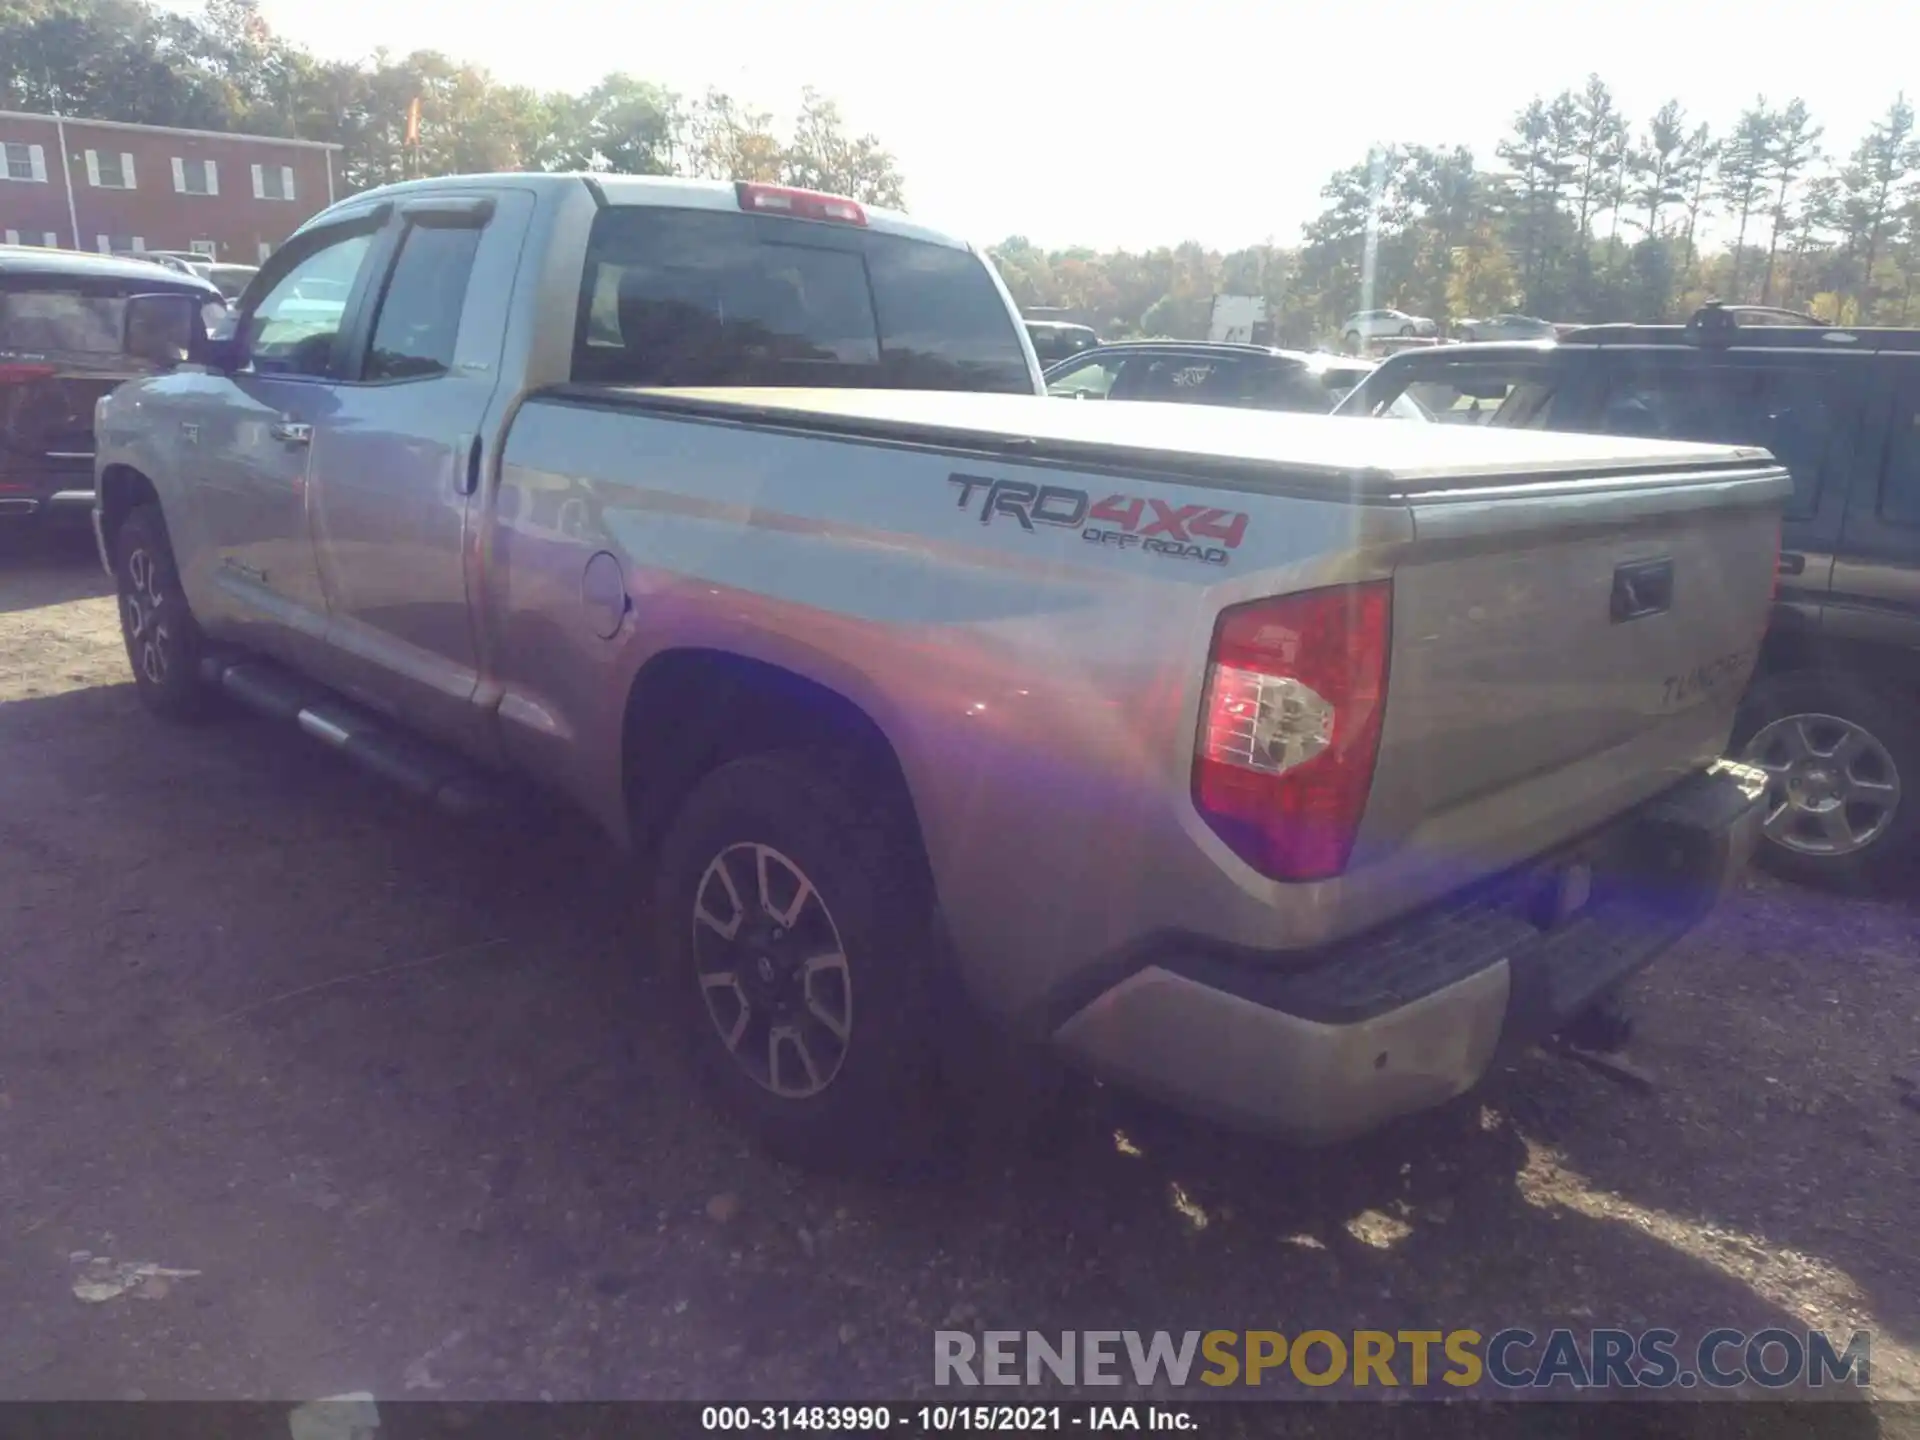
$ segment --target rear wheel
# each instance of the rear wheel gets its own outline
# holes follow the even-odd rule
[[[1842,885],[1881,877],[1914,854],[1920,819],[1920,729],[1878,690],[1847,675],[1799,672],[1772,677],[1756,686],[1742,712],[1743,757],[1769,774],[1763,863],[1778,873],[1810,882]]]
[[[657,872],[659,948],[699,1073],[723,1108],[774,1153],[796,1163],[832,1169],[890,1166],[916,1155],[936,1128],[930,1121],[935,1073],[928,1021],[929,892],[910,857],[918,852],[894,807],[852,779],[853,766],[807,753],[738,759],[705,778],[684,803],[663,843]]]
[[[113,557],[123,635],[139,698],[154,713],[172,720],[197,720],[210,709],[211,695],[198,673],[204,637],[187,604],[162,516],[156,504],[136,506],[122,521],[114,539]]]

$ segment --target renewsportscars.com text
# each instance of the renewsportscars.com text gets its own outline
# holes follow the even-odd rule
[[[1871,1334],[1857,1330],[1841,1340],[1820,1331],[1715,1329],[1686,1345],[1673,1329],[1554,1329],[1541,1334],[1514,1326],[1485,1335],[1477,1330],[1239,1331],[934,1332],[934,1380],[938,1386],[1170,1386],[1257,1387],[1263,1384],[1410,1388],[1494,1386],[1511,1391],[1562,1388],[1669,1389],[1851,1385],[1862,1389],[1871,1385]]]

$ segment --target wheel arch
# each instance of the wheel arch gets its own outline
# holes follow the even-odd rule
[[[779,665],[721,649],[690,647],[664,651],[650,658],[631,680],[622,719],[621,779],[632,844],[642,854],[652,853],[680,807],[700,780],[727,762],[754,754],[807,749],[835,755],[848,769],[843,778],[867,796],[890,807],[913,844],[917,871],[931,885],[931,867],[912,790],[896,746],[868,709],[834,686]]]
[[[101,513],[101,536],[107,555],[111,557],[118,530],[128,514],[140,504],[160,505],[159,493],[151,478],[136,467],[121,463],[107,465],[100,473],[98,488]]]

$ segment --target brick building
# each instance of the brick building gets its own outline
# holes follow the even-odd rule
[[[104,251],[196,250],[228,263],[257,264],[299,224],[328,205],[335,195],[335,144],[0,111],[0,241]]]

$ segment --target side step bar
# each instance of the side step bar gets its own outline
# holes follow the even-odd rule
[[[295,724],[299,729],[386,780],[458,817],[472,818],[495,814],[510,808],[509,786],[462,757],[401,731],[322,687],[267,660],[212,654],[201,661],[202,678],[227,695],[268,718]]]

